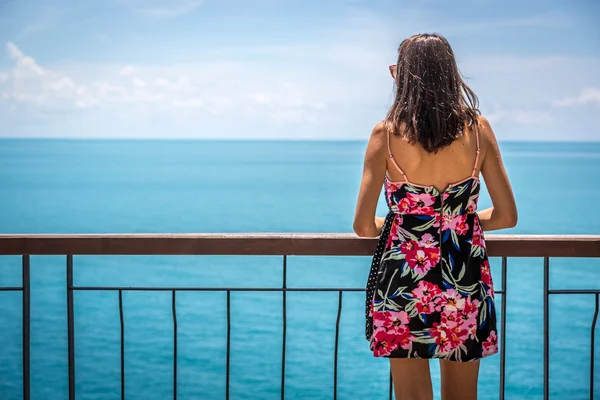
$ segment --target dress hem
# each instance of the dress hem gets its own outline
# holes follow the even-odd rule
[[[449,358],[432,356],[427,355],[427,356],[408,357],[406,356],[377,356],[373,355],[373,357],[379,359],[383,358],[392,359],[420,359],[431,360],[436,359],[462,363],[475,361],[494,356],[498,354],[498,350],[496,352],[484,355],[476,356],[475,357],[471,356],[466,359],[458,360],[453,358]]]

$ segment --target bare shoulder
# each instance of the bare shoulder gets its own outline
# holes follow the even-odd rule
[[[382,121],[375,125],[372,131],[369,142],[369,146],[375,148],[373,149],[381,150],[385,149],[387,145],[387,129],[386,125],[384,121]]]
[[[479,115],[477,119],[478,119],[478,126],[481,132],[482,133],[486,132],[486,133],[492,130],[491,125],[487,118],[485,116],[481,115]]]
[[[375,125],[373,129],[371,136],[372,138],[381,139],[385,139],[386,137],[387,129],[386,125],[384,121],[382,121]]]
[[[497,146],[497,140],[494,132],[492,128],[490,123],[486,117],[480,115],[478,118],[478,127],[479,131],[480,139],[484,148],[488,148]]]

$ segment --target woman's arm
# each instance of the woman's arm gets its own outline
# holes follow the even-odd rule
[[[386,134],[384,124],[380,122],[373,130],[367,148],[364,163],[363,174],[356,209],[353,227],[357,235],[361,237],[377,237],[381,232],[385,218],[379,218],[375,217],[377,205],[384,180],[387,166],[386,163]]]
[[[494,133],[489,123],[484,117],[480,117],[480,134],[488,144],[482,165],[481,171],[491,198],[493,207],[478,212],[479,218],[482,224],[483,230],[488,231],[513,227],[517,224],[518,216],[516,204],[512,189],[502,160],[498,144]]]

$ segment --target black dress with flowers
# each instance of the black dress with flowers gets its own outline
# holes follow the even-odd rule
[[[481,225],[476,212],[481,183],[475,175],[479,152],[479,138],[477,132],[477,156],[472,175],[463,181],[450,185],[442,192],[431,186],[421,186],[410,183],[389,152],[390,160],[403,174],[405,182],[391,182],[386,176],[385,189],[389,212],[375,253],[367,287],[367,324],[366,335],[375,357],[406,358],[440,358],[456,361],[470,361],[498,353],[493,284]]]

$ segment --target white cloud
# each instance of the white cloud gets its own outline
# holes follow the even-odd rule
[[[392,82],[387,71],[387,64],[395,59],[398,40],[417,29],[419,19],[411,15],[401,27],[402,33],[371,16],[359,13],[348,23],[334,26],[315,39],[288,44],[270,44],[259,46],[238,46],[206,45],[202,52],[192,50],[196,61],[181,65],[172,51],[172,59],[162,56],[158,65],[138,64],[135,59],[123,59],[117,64],[92,63],[40,64],[11,43],[6,47],[13,64],[10,70],[0,70],[0,121],[8,109],[14,109],[9,132],[24,132],[34,115],[44,115],[43,131],[55,135],[87,136],[122,137],[299,138],[346,138],[364,139],[375,123],[384,116],[391,101]],[[498,137],[530,138],[537,134],[541,140],[563,137],[568,123],[572,123],[576,108],[552,108],[554,100],[567,98],[575,87],[600,87],[598,75],[591,73],[599,58],[557,55],[529,56],[477,53],[466,58],[460,66],[481,100],[483,113],[498,126]],[[585,116],[579,120],[575,135],[584,137],[598,118]],[[130,8],[136,10],[153,7],[136,0],[126,0]],[[519,21],[503,22],[507,26],[538,22]],[[570,102],[592,102],[587,94],[584,101],[580,95]],[[65,133],[69,126],[78,126],[70,133]],[[52,121],[57,125],[57,129],[49,130]]]
[[[38,75],[43,75],[43,71],[41,67],[36,64],[33,58],[25,56],[18,48],[17,46],[9,42],[7,45],[7,52],[10,59],[15,62],[18,69],[24,72],[28,71],[33,72]]]
[[[128,65],[116,70],[111,67],[101,74],[101,79],[86,79],[86,66],[80,66],[74,75],[82,78],[76,79],[66,71],[53,70],[41,66],[33,58],[26,55],[13,43],[7,43],[7,51],[15,66],[9,72],[0,71],[0,98],[18,106],[34,106],[42,110],[99,110],[117,113],[127,110],[128,118],[146,117],[147,113],[173,120],[184,117],[189,118],[186,110],[196,110],[195,117],[200,118],[234,112],[244,115],[246,119],[278,122],[316,122],[327,107],[323,100],[316,100],[319,94],[314,92],[314,86],[293,83],[269,74],[264,65],[249,64],[242,68],[240,63],[209,62],[180,66],[160,67],[142,66],[134,68]]]
[[[566,97],[554,103],[555,105],[560,107],[583,106],[588,105],[598,107],[600,108],[600,89],[592,87],[588,87],[581,90],[578,96],[572,97]]]
[[[175,100],[173,103],[175,107],[182,108],[200,108],[204,106],[204,103],[200,100],[196,99],[193,99],[184,101],[179,100]]]
[[[8,83],[1,92],[2,99],[11,101],[18,104],[23,103],[33,104],[38,106],[56,109],[58,108],[87,107],[93,102],[88,98],[86,87],[75,84],[71,78],[62,74],[44,70],[34,59],[25,55],[12,43],[7,43],[7,52],[9,57],[15,64],[13,69],[8,72],[2,72],[4,83]]]
[[[486,118],[493,123],[502,122],[500,121],[521,125],[547,125],[553,123],[555,119],[548,111],[544,110],[509,109],[502,107],[495,107],[492,111],[486,114]]]
[[[128,65],[127,65],[120,70],[119,74],[122,76],[128,76],[133,74],[134,73],[134,69],[132,66]]]
[[[139,88],[143,88],[147,86],[146,82],[138,78],[135,78],[132,80],[134,87]]]

